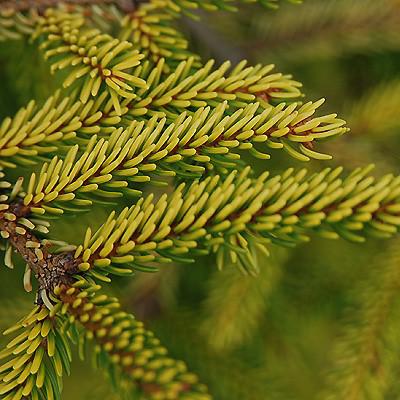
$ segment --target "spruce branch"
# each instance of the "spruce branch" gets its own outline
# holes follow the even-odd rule
[[[164,7],[168,7],[172,12],[177,13],[183,13],[187,14],[191,16],[196,16],[191,11],[201,8],[207,11],[215,11],[219,10],[230,11],[237,11],[237,3],[258,3],[269,8],[276,8],[281,0],[238,0],[240,1],[232,0],[165,0],[167,1],[159,0],[152,0],[150,1],[156,4],[161,1]],[[303,0],[286,0],[293,3],[301,3]]]
[[[400,179],[390,174],[377,180],[367,174],[371,168],[357,169],[346,177],[341,177],[341,167],[333,170],[328,168],[321,172],[307,177],[306,169],[296,172],[292,169],[268,179],[268,172],[255,179],[249,177],[250,168],[246,168],[241,173],[233,172],[225,179],[215,176],[188,186],[181,184],[172,195],[164,195],[155,203],[151,195],[129,208],[125,208],[117,217],[114,211],[102,226],[94,233],[88,228],[83,243],[78,246],[74,255],[80,271],[87,271],[98,279],[108,281],[107,274],[130,275],[133,269],[154,271],[154,263],[163,264],[173,261],[191,262],[193,256],[215,252],[223,255],[224,251],[248,254],[249,241],[262,244],[271,243],[290,246],[309,240],[308,234],[315,232],[327,238],[343,238],[358,242],[364,241],[366,236],[386,238],[395,234],[400,223],[399,212]]]
[[[49,232],[48,228],[49,222],[38,219],[31,218],[31,210],[22,203],[21,198],[25,195],[22,189],[23,178],[19,178],[14,185],[6,181],[0,181],[1,194],[0,199],[0,226],[1,246],[5,250],[4,263],[8,268],[13,269],[14,264],[12,255],[14,251],[18,253],[26,263],[24,278],[24,287],[29,293],[32,289],[31,278],[32,272],[39,283],[37,300],[38,304],[45,304],[51,308],[51,303],[47,295],[52,291],[54,287],[62,283],[70,283],[72,275],[78,271],[76,263],[71,254],[67,253],[58,254],[49,252],[50,243],[40,238]],[[0,171],[0,177],[4,178],[4,174]],[[66,250],[72,250],[67,245]]]
[[[117,0],[50,0],[0,0],[0,10],[4,10],[18,12],[33,10],[41,11],[42,12],[48,8],[55,8],[61,5],[75,6],[85,7],[94,5],[97,6],[110,4],[114,4],[121,7],[123,9],[128,4],[123,1]],[[132,0],[132,6],[135,6],[135,4],[140,2],[140,0]]]
[[[26,263],[24,286],[27,291],[32,291],[31,275],[38,281],[37,306],[31,314],[9,331],[23,330],[0,355],[0,396],[6,400],[59,400],[62,386],[61,377],[69,370],[70,356],[69,339],[79,343],[81,352],[92,342],[99,365],[106,368],[110,375],[135,384],[143,397],[153,399],[210,399],[206,389],[182,362],[171,359],[157,339],[130,315],[121,310],[118,300],[101,294],[95,281],[109,282],[111,275],[129,276],[135,270],[154,271],[157,266],[173,262],[192,262],[195,256],[215,253],[217,266],[230,262],[251,273],[257,268],[254,249],[265,250],[270,243],[291,246],[307,240],[314,233],[330,238],[345,238],[359,243],[369,236],[387,238],[397,233],[400,222],[400,177],[391,175],[376,179],[368,175],[370,168],[358,169],[343,177],[340,169],[328,169],[309,176],[305,170],[289,170],[271,178],[267,172],[254,178],[249,168],[242,168],[238,151],[247,150],[256,157],[268,159],[267,149],[283,149],[299,160],[331,158],[313,149],[315,141],[347,133],[346,123],[335,115],[313,116],[324,100],[298,104],[301,84],[288,75],[273,72],[273,65],[247,66],[245,60],[232,68],[228,61],[217,68],[211,61],[203,65],[187,49],[187,43],[171,24],[181,14],[195,15],[198,8],[209,10],[233,9],[236,2],[228,0],[159,0],[123,2],[107,0],[70,0],[60,3],[50,0],[0,0],[0,40],[28,36],[37,40],[52,65],[52,72],[66,73],[65,91],[53,96],[39,109],[32,101],[12,119],[6,118],[0,128],[0,167],[28,166],[49,155],[58,155],[31,175],[25,191],[22,177],[11,183],[3,181],[4,174],[0,171],[0,245],[5,248],[5,265],[13,269],[13,253],[18,253]],[[64,243],[55,251],[49,246],[57,242],[47,239],[49,223],[45,220],[69,211],[86,211],[94,202],[108,203],[124,195],[141,197],[137,203],[111,215],[95,232],[90,226],[77,246]],[[241,320],[254,328],[264,305],[262,301],[271,284],[267,269],[261,280],[243,287],[234,279],[227,283],[226,292],[233,298],[237,290],[247,290],[254,307],[247,302],[230,302],[231,310],[220,306],[211,317],[211,325],[220,326],[220,313],[244,315]],[[394,292],[390,280],[395,274],[389,273],[383,283],[385,295],[374,297],[373,311],[364,313],[376,326],[361,331],[367,338],[356,351],[362,352],[378,348],[376,337]],[[175,177],[180,185],[155,200],[153,195],[142,197],[143,183],[166,184],[166,177]],[[246,334],[232,317],[226,337],[215,335],[217,345],[227,340],[233,345],[239,343]],[[356,375],[346,393],[359,394],[365,372],[351,361]],[[276,5],[278,0],[243,0],[242,2]],[[377,359],[355,356],[359,360],[366,360],[369,368]]]
[[[131,184],[149,181],[154,174],[200,176],[205,170],[204,165],[211,164],[234,169],[238,156],[231,152],[231,149],[248,149],[255,155],[266,159],[270,156],[257,150],[252,146],[258,143],[265,143],[272,148],[283,148],[301,160],[309,160],[309,156],[325,159],[330,157],[310,149],[312,140],[340,134],[347,130],[341,126],[345,123],[332,115],[309,119],[321,102],[314,103],[309,102],[296,110],[296,103],[286,107],[283,103],[276,107],[271,106],[261,114],[255,114],[259,104],[249,105],[247,109],[237,110],[231,117],[224,117],[226,104],[221,105],[212,111],[208,108],[199,110],[192,116],[181,115],[176,122],[169,125],[165,128],[166,120],[154,118],[147,123],[135,121],[125,132],[121,128],[114,131],[108,140],[92,136],[83,154],[78,157],[79,145],[72,146],[64,160],[54,157],[50,163],[45,163],[39,174],[32,173],[24,200],[24,205],[34,213],[44,214],[46,211],[55,214],[61,214],[68,205],[90,206],[92,201],[86,197],[91,194],[112,198],[120,196],[124,193],[138,195],[140,191],[130,188]],[[289,140],[300,143],[299,149],[302,153],[289,146]]]
[[[193,71],[195,59],[191,58],[186,61],[181,62],[172,73],[164,77],[162,73],[165,62],[162,58],[154,68],[148,63],[144,62],[134,71],[134,75],[139,77],[147,82],[148,89],[139,89],[136,93],[136,98],[132,100],[127,99],[121,102],[121,109],[126,108],[127,117],[134,118],[163,113],[172,119],[188,108],[204,107],[209,105],[214,107],[226,100],[233,109],[243,107],[254,101],[260,102],[260,109],[267,108],[270,102],[277,102],[295,99],[301,96],[299,89],[300,83],[293,80],[291,75],[284,75],[280,73],[271,73],[275,65],[260,65],[246,67],[248,61],[244,60],[231,69],[231,63],[227,61],[213,71],[214,60],[210,60],[202,67]]]
[[[95,351],[100,364],[111,370],[116,369],[116,373],[122,374],[122,378],[132,380],[147,399],[170,399],[205,400],[210,399],[206,387],[198,382],[198,378],[193,374],[188,372],[185,364],[180,361],[176,361],[169,357],[165,348],[160,345],[160,341],[138,321],[131,315],[121,310],[118,300],[98,292],[99,287],[81,279],[71,286],[60,286],[56,288],[54,295],[60,300],[54,307],[52,314],[60,312],[69,317],[70,324],[76,322],[84,331],[84,335],[77,334],[75,339],[79,342],[82,349],[87,341],[93,341],[95,345]]]
[[[195,112],[210,104],[220,110],[221,104],[227,103],[223,111],[228,112],[228,107],[246,107],[245,114],[253,109],[252,100],[260,100],[265,111],[263,116],[279,114],[289,116],[289,109],[293,116],[309,109],[312,113],[313,106],[309,103],[296,111],[288,108],[285,115],[283,111],[283,103],[274,110],[269,106],[270,97],[277,99],[299,95],[297,82],[286,81],[288,77],[277,74],[268,75],[267,71],[271,70],[273,66],[264,67],[264,75],[259,66],[246,68],[243,73],[231,74],[225,78],[223,76],[228,64],[219,68],[203,89],[193,91],[192,89],[200,88],[212,63],[201,70],[201,74],[195,74],[185,78],[185,68],[191,69],[194,60],[179,65],[177,71],[170,75],[168,86],[159,82],[160,76],[154,81],[150,92],[140,92],[140,98],[122,104],[122,108],[115,110],[115,99],[109,99],[107,92],[97,93],[95,99],[82,98],[82,93],[80,89],[67,97],[62,96],[60,91],[49,97],[40,109],[31,101],[12,118],[6,117],[0,126],[0,165],[15,168],[17,164],[28,165],[37,161],[37,156],[44,156],[57,150],[63,144],[65,148],[73,140],[93,134],[110,135],[117,127],[130,125],[133,118],[151,118],[152,114],[160,117],[168,115],[170,121],[171,113],[178,117],[178,122],[184,116],[182,112],[187,106],[191,106],[195,117],[203,111]],[[150,73],[152,82],[162,69],[163,61]],[[237,93],[227,90],[224,82],[238,86]],[[216,83],[220,86],[212,91],[206,90]],[[179,82],[181,86],[178,90],[172,88]],[[242,71],[245,63],[235,69]],[[168,104],[160,105],[166,98]],[[172,91],[176,93],[171,97]],[[172,82],[177,77],[177,82]],[[75,100],[80,95],[81,99]],[[154,98],[150,97],[158,93]],[[203,100],[199,98],[211,98]],[[319,106],[317,101],[315,108]]]
[[[0,229],[1,237],[6,241],[5,264],[10,268],[14,267],[12,256],[13,250],[19,253],[26,263],[26,268],[24,278],[24,287],[28,292],[32,290],[31,277],[32,271],[39,284],[38,293],[38,304],[43,302],[48,306],[51,304],[48,298],[47,294],[52,291],[55,286],[63,282],[68,284],[71,280],[71,276],[78,271],[75,263],[71,254],[52,254],[45,242],[39,239],[32,231],[36,229],[43,232],[48,232],[48,229],[39,222],[36,225],[30,220],[24,217],[29,213],[21,203],[9,205],[2,205],[2,211],[0,211]]]
[[[195,9],[201,7],[211,10],[215,10],[223,8],[232,10],[232,7],[227,6],[229,3],[233,3],[237,0],[207,0],[203,1],[199,0],[133,0],[130,2],[122,0],[62,0],[61,2],[58,0],[18,0],[18,2],[14,0],[0,0],[0,10],[7,10],[26,11],[30,9],[37,9],[54,8],[60,4],[77,5],[82,7],[94,5],[98,6],[103,5],[112,4],[119,7],[122,11],[128,11],[148,3],[152,4],[152,8],[158,6],[159,8],[168,7],[173,11],[179,12],[183,9]],[[281,0],[238,0],[245,3],[259,3],[267,5],[279,2]],[[286,0],[294,3],[298,3],[302,0]]]
[[[137,44],[143,49],[147,49],[153,57],[153,61],[159,58],[161,54],[168,59],[175,60],[186,59],[189,53],[185,51],[187,44],[186,40],[169,24],[159,23],[178,18],[182,12],[196,18],[197,16],[191,12],[201,7],[209,11],[214,11],[220,9],[234,11],[238,9],[233,6],[234,0],[217,1],[213,0],[200,1],[164,0],[80,0],[2,0],[0,4],[0,41],[20,39],[25,36],[30,36],[34,31],[40,15],[44,14],[48,9],[63,8],[70,12],[77,12],[98,26],[109,28],[105,23],[104,19],[114,22],[122,21],[125,33],[130,32],[135,27],[139,28],[133,37],[133,42]],[[241,0],[248,3],[256,2],[275,9],[279,0]],[[142,19],[143,15],[152,14],[149,19]],[[293,2],[297,2],[300,0],[287,0]],[[171,53],[171,45],[175,51]],[[129,18],[122,18],[127,14]],[[150,23],[150,29],[146,23]],[[178,55],[173,54],[178,51]]]
[[[62,388],[62,378],[65,373],[69,374],[71,358],[71,350],[61,327],[64,318],[59,316],[51,316],[49,311],[46,307],[36,306],[30,314],[4,333],[9,334],[20,331],[19,335],[9,342],[5,349],[0,352],[0,394],[3,400],[18,400],[22,399],[38,400],[44,398],[48,400],[60,399]]]
[[[112,99],[114,107],[117,113],[121,113],[119,97],[130,99],[135,98],[134,87],[147,88],[145,81],[128,73],[132,68],[138,65],[144,56],[137,51],[132,49],[132,44],[125,41],[120,41],[96,29],[89,29],[84,27],[84,19],[81,14],[73,14],[52,9],[47,9],[44,14],[38,21],[38,27],[33,37],[45,36],[41,48],[46,50],[44,57],[54,59],[50,68],[52,72],[67,68],[70,72],[63,84],[65,88],[74,84],[78,85],[80,93],[80,100],[85,104],[90,97],[96,97],[102,90],[106,90]]]
[[[40,109],[33,100],[25,107],[20,109],[16,115],[12,118],[8,117],[4,119],[0,127],[0,165],[10,168],[16,168],[17,164],[26,165],[31,165],[39,161],[41,156],[53,153],[58,149],[58,142],[64,142],[75,138],[77,129],[81,127],[84,122],[77,114],[82,111],[83,107],[82,103],[70,101],[73,99],[67,97],[61,98],[59,90],[55,95],[50,97]]]
[[[2,0],[0,3],[0,41],[12,40],[16,40],[31,36],[35,31],[41,15],[43,15],[47,9],[55,8],[78,12],[79,13],[99,24],[99,17],[116,19],[114,8],[118,9],[122,12],[131,12],[135,7],[135,0],[131,1],[127,0],[65,0],[61,1],[57,0]]]
[[[0,166],[8,168],[15,168],[19,166],[31,166],[56,153],[63,154],[74,144],[78,143],[82,145],[87,144],[88,138],[94,134],[99,134],[107,137],[121,125],[121,117],[114,111],[112,100],[108,98],[107,93],[103,92],[94,99],[88,100],[85,104],[76,99],[76,92],[64,97],[59,89],[39,107],[33,100],[17,112],[13,118],[7,116],[0,125]]]
[[[150,92],[140,91],[140,98],[120,103],[112,89],[111,100],[107,96],[107,91],[97,95],[97,100],[90,100],[82,95],[89,88],[102,80],[99,76],[93,80],[90,75],[86,78],[85,89],[79,88],[81,104],[71,102],[76,95],[72,94],[69,101],[65,98],[58,102],[59,94],[50,97],[39,112],[28,121],[29,116],[33,114],[34,103],[30,103],[15,116],[14,121],[9,118],[4,120],[1,129],[3,146],[2,155],[14,159],[1,161],[4,166],[12,167],[17,163],[31,163],[33,155],[54,151],[57,147],[44,145],[57,140],[67,141],[79,133],[111,133],[114,125],[126,125],[134,118],[156,115],[172,117],[172,113],[176,115],[189,105],[195,110],[209,104],[215,107],[227,100],[230,107],[247,106],[252,99],[260,100],[262,109],[271,111],[269,104],[270,99],[290,98],[299,95],[297,82],[288,80],[289,76],[278,74],[267,74],[274,66],[268,66],[264,68],[260,66],[245,68],[245,62],[238,65],[225,79],[223,75],[230,64],[223,65],[206,79],[212,62],[198,72],[187,77],[185,71],[193,65],[193,59],[180,64],[175,72],[169,76],[168,85],[159,82],[160,77],[159,72],[163,62],[159,63],[149,76],[153,83]],[[312,105],[308,103],[303,107],[293,111],[292,116],[308,108],[312,111]],[[273,114],[280,113],[282,105],[278,105]],[[137,79],[140,83],[145,81],[130,74],[130,79]],[[178,88],[172,88],[176,83]],[[303,154],[302,159],[308,158]],[[75,77],[74,73],[70,76]]]
[[[121,40],[127,40],[133,43],[134,47],[143,54],[155,64],[163,57],[166,61],[164,68],[165,72],[171,72],[171,66],[174,68],[181,61],[193,57],[198,60],[199,57],[188,51],[188,42],[181,33],[174,28],[173,23],[175,17],[166,7],[169,1],[163,1],[153,2],[142,3],[136,9],[125,15],[120,19],[120,31],[117,37]]]

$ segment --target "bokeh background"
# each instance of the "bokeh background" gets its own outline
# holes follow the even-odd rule
[[[308,243],[292,249],[270,248],[271,256],[257,255],[260,272],[258,276],[246,276],[229,264],[220,272],[213,257],[204,257],[194,264],[162,266],[157,274],[138,274],[132,279],[115,280],[109,290],[121,298],[125,308],[131,311],[159,336],[175,357],[185,360],[191,369],[199,374],[217,400],[363,400],[400,399],[400,258],[399,241],[370,240],[361,244],[315,238]],[[250,63],[276,64],[278,71],[291,74],[304,85],[303,90],[309,101],[325,97],[324,113],[335,112],[348,121],[351,133],[323,145],[335,158],[328,162],[297,162],[278,152],[268,161],[247,160],[258,171],[280,172],[289,166],[318,170],[325,167],[342,165],[347,170],[374,162],[376,176],[392,173],[399,174],[400,126],[400,0],[306,0],[301,6],[283,2],[279,10],[267,10],[255,5],[245,5],[239,13],[198,13],[203,17],[199,22],[184,18],[178,22],[191,40],[193,48],[205,59],[214,58],[218,61],[248,59]],[[34,48],[16,41],[12,47],[0,43],[0,118],[11,115],[31,98],[44,99],[56,89],[58,83],[48,76],[48,67]],[[29,311],[34,297],[22,290],[23,265],[12,271],[0,266],[0,328],[5,329]],[[65,382],[64,396],[66,400],[116,399],[101,371],[92,370],[90,359],[83,362],[76,360],[71,376]],[[86,215],[72,216],[53,223],[52,236],[73,242],[91,224],[105,220],[108,210],[103,208]],[[15,177],[24,172],[13,171]]]

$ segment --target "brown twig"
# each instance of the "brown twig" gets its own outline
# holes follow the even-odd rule
[[[18,219],[28,216],[31,209],[18,202],[13,204],[6,210],[0,212],[0,230],[3,237],[7,239],[15,251],[20,254],[29,267],[38,281],[39,286],[38,291],[39,292],[38,301],[41,302],[41,294],[49,292],[55,287],[63,283],[71,283],[72,275],[78,272],[77,263],[73,256],[73,252],[66,252],[58,254],[54,254],[50,253],[47,246],[31,232],[18,222]]]

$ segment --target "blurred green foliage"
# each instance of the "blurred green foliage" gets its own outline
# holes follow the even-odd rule
[[[400,261],[396,241],[385,243],[375,240],[359,245],[316,238],[310,243],[285,251],[270,247],[271,257],[259,254],[260,277],[245,276],[227,265],[225,271],[218,272],[214,257],[206,257],[189,266],[167,266],[156,275],[138,274],[132,281],[115,280],[112,290],[122,299],[125,307],[147,322],[174,356],[185,360],[193,371],[199,374],[217,400],[333,399],[342,400],[384,399],[389,400],[400,398],[398,379],[400,346],[398,300]],[[304,84],[304,91],[312,101],[322,96],[329,98],[324,111],[339,111],[341,117],[349,121],[351,133],[327,145],[335,160],[324,165],[342,165],[347,169],[373,162],[377,165],[376,174],[400,171],[398,159],[400,120],[400,3],[396,0],[306,0],[304,5],[283,4],[278,11],[264,10],[250,4],[240,13],[220,13],[208,15],[199,22],[185,19],[181,22],[195,49],[206,58],[239,60],[246,57],[251,62],[275,63],[282,72],[289,73]],[[0,116],[11,115],[30,98],[43,99],[52,92],[56,84],[47,78],[48,85],[36,85],[38,75],[47,76],[47,67],[28,46],[14,43],[12,48],[3,43],[0,47],[0,72],[2,76],[0,95]],[[90,361],[76,365],[65,384],[64,398],[68,400],[115,399],[101,373],[90,369]],[[20,287],[23,271],[21,266],[14,275],[0,268],[0,327],[4,328],[29,311],[33,297],[15,289]],[[109,211],[103,210],[95,215],[71,216],[54,224],[53,235],[67,241],[78,234],[82,235],[89,221],[102,221]],[[272,161],[250,161],[256,170],[280,171],[288,166],[303,165],[276,154]],[[307,165],[312,171],[320,168],[322,164],[314,160]],[[11,54],[17,62],[11,63]]]

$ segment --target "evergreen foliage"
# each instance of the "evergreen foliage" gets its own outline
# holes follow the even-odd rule
[[[32,100],[0,124],[0,233],[5,265],[13,270],[22,257],[26,265],[22,280],[26,292],[36,291],[35,308],[4,332],[13,337],[0,353],[0,397],[6,400],[62,399],[63,381],[74,366],[73,351],[83,360],[91,356],[96,366],[105,371],[120,398],[205,400],[218,397],[184,363],[173,358],[155,335],[123,307],[107,286],[132,275],[163,270],[169,264],[193,263],[197,258],[215,254],[216,271],[208,285],[210,293],[196,321],[200,335],[217,330],[204,357],[211,360],[221,351],[234,352],[256,329],[261,330],[269,302],[281,277],[287,255],[274,254],[265,266],[261,261],[273,245],[294,247],[318,236],[361,243],[367,238],[388,239],[397,233],[400,222],[400,176],[394,173],[377,178],[371,176],[372,166],[354,168],[352,172],[343,172],[343,167],[327,167],[316,172],[296,167],[272,174],[265,165],[272,153],[278,160],[283,149],[296,161],[329,161],[332,156],[316,148],[324,139],[337,138],[350,130],[336,113],[319,114],[324,99],[304,102],[300,84],[289,74],[275,72],[272,64],[250,66],[243,60],[232,66],[229,60],[216,67],[214,59],[203,63],[179,29],[181,16],[198,18],[198,11],[236,11],[246,3],[259,3],[269,9],[283,2],[276,0],[156,0],[127,2],[107,0],[24,1],[0,0],[0,41],[24,41],[41,53],[58,88],[44,102]],[[399,365],[391,359],[399,344],[391,331],[381,331],[389,317],[398,285],[397,254],[394,246],[378,286],[370,283],[361,289],[359,330],[352,324],[337,347],[338,360],[322,396],[327,399],[384,398],[386,393],[399,394],[391,379]],[[379,134],[397,126],[394,121],[384,127],[367,116],[381,103],[388,121],[394,116],[399,97],[391,97],[392,107],[387,107],[386,95],[379,91],[353,109],[353,120],[360,121],[359,136],[371,123]],[[258,379],[261,369],[253,359],[243,368],[231,353],[228,358],[237,374],[227,388],[244,398],[259,399],[268,391],[272,398],[290,398],[274,385],[254,385],[254,396],[233,385],[248,372],[250,379]],[[78,228],[72,238],[54,234],[53,223],[84,212],[95,212],[98,207],[112,208],[107,217],[91,218],[81,237]],[[291,37],[327,11],[322,6],[310,15],[304,5],[305,22],[283,30]],[[260,175],[247,164],[250,155],[263,162]],[[373,368],[382,356],[386,377],[377,376]],[[379,20],[372,7],[356,18]],[[337,18],[354,16],[358,1],[341,13]],[[216,374],[229,375],[222,367]],[[383,351],[381,342],[390,343]],[[203,341],[194,335],[192,341]],[[233,264],[245,275],[238,274]]]

